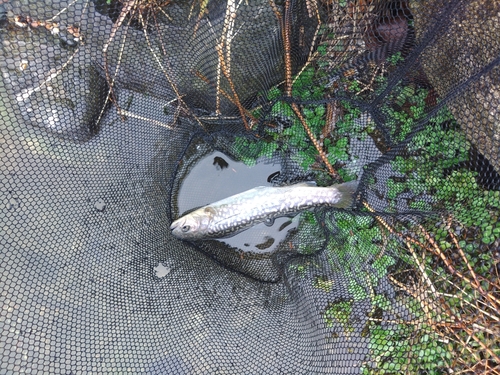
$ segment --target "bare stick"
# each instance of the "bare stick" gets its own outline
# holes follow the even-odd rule
[[[309,138],[315,147],[319,154],[323,162],[326,166],[328,170],[332,177],[337,178],[338,174],[337,173],[328,160],[326,155],[322,149],[319,143],[310,129],[297,104],[293,103],[291,106],[294,112],[298,118],[305,130]]]
[[[171,77],[167,70],[162,63],[160,59],[153,49],[152,45],[147,32],[144,27],[144,34],[151,53],[155,59],[158,65],[174,91],[180,106],[181,105],[189,111],[190,115],[194,118],[203,129],[205,129],[199,118],[190,111],[188,106],[187,106],[182,98],[183,97],[179,91],[174,81]],[[166,57],[167,54],[160,36],[160,43],[163,53]]]
[[[107,81],[109,86],[109,90],[108,95],[106,101],[111,98],[114,103],[121,118],[124,119],[121,113],[119,105],[116,96],[114,92],[114,85],[115,81],[116,71],[115,72],[115,76],[111,77],[109,71],[107,54],[109,46],[114,39],[118,30],[124,22],[125,18],[132,8],[136,6],[136,0],[130,0],[125,3],[125,7],[121,10],[120,15],[117,21],[113,25],[110,35],[108,39],[104,45],[102,50],[104,62],[104,69]]]
[[[286,0],[284,14],[282,24],[282,34],[284,46],[285,76],[285,95],[291,97],[292,95],[292,74],[291,51],[291,41],[290,37],[291,31],[291,24],[290,20],[291,16],[291,0]]]
[[[246,119],[246,112],[241,103],[238,97],[235,87],[229,74],[227,73],[225,64],[224,57],[220,48],[216,48],[219,55],[220,65],[221,65],[221,69],[228,82],[233,93],[234,103],[236,104],[241,116],[243,122],[246,129],[250,129],[248,123]]]
[[[285,77],[285,96],[292,97],[292,74],[291,51],[291,20],[290,22],[291,14],[291,0],[285,0],[285,9],[282,24],[282,35],[284,44]],[[290,105],[306,132],[309,138],[318,152],[322,160],[332,177],[336,178],[339,176],[328,160],[322,148],[309,127],[297,104],[294,103]]]

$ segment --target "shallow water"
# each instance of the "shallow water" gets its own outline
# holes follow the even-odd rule
[[[255,166],[250,167],[241,162],[235,161],[220,151],[214,151],[201,158],[189,172],[182,183],[179,191],[177,204],[180,213],[184,213],[194,208],[206,205],[253,188],[259,186],[273,186],[269,177],[281,170],[281,165],[267,159],[260,159]],[[287,236],[290,231],[298,226],[298,220],[287,217],[276,218],[272,226],[261,223],[234,236],[218,240],[228,245],[240,249],[245,252],[262,253],[270,253],[276,250],[279,245]]]

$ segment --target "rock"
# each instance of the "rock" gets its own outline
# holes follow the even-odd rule
[[[442,98],[455,88],[499,57],[500,47],[497,42],[500,38],[500,2],[485,0],[475,0],[461,3],[466,4],[454,10],[450,25],[446,31],[446,35],[437,35],[436,42],[432,43],[419,58],[422,66],[430,82]],[[500,170],[500,74],[498,69],[493,69],[474,81],[454,100],[448,103],[448,107],[464,131],[467,137],[489,161],[498,173]],[[441,24],[444,20],[436,19],[436,11],[444,8],[449,2],[442,0],[425,0],[417,2],[408,2],[414,17],[417,42],[423,37],[423,30],[427,30],[433,20]]]
[[[68,32],[75,28],[73,21],[79,14],[73,14],[64,19],[58,19],[50,22],[40,21],[35,13],[23,16],[26,21],[26,28],[13,25],[0,30],[2,42],[0,54],[7,57],[0,68],[8,92],[18,110],[16,115],[23,122],[46,130],[63,138],[79,142],[87,141],[99,131],[98,120],[106,107],[108,88],[105,78],[93,62],[93,58],[86,45],[77,43],[78,38]],[[21,9],[13,8],[8,11],[14,15],[20,13]],[[82,18],[81,9],[76,8],[75,12],[80,11],[80,21]],[[69,49],[69,39],[74,42]],[[67,40],[62,42],[61,35]]]
[[[92,64],[85,65],[73,64],[66,68],[46,85],[32,87],[24,90],[16,95],[16,99],[20,108],[21,115],[24,120],[32,125],[40,127],[57,134],[65,138],[80,142],[86,141],[98,132],[99,128],[98,120],[105,107],[107,92],[107,86],[106,81]]]
[[[149,24],[141,29],[136,23],[131,23],[132,27],[128,27],[128,18],[118,30],[110,44],[106,55],[109,72],[117,72],[117,81],[127,88],[161,98],[173,99],[177,90],[191,109],[198,109],[202,113],[214,113],[218,111],[224,116],[239,115],[236,105],[225,96],[234,97],[233,87],[243,107],[250,108],[257,94],[284,80],[284,63],[281,25],[268,0],[249,2],[239,2],[231,32],[225,27],[226,2],[209,1],[205,14],[200,18],[197,11],[191,9],[191,2],[175,2],[162,9],[170,18],[162,17],[161,13],[156,14],[156,19],[150,18]],[[292,24],[293,71],[298,71],[306,60],[310,50],[317,24],[317,17],[297,17],[294,12]],[[226,71],[232,80],[231,84],[222,70],[217,49],[224,42],[223,53],[225,57]],[[116,8],[109,8],[109,17],[116,18]],[[104,13],[107,8],[99,5],[98,10]],[[298,7],[305,7],[305,1],[300,1]],[[232,35],[228,43],[227,35]],[[281,4],[278,9],[283,12]]]

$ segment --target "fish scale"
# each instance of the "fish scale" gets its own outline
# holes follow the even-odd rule
[[[318,187],[310,183],[301,183],[280,187],[257,187],[213,203],[195,210],[173,222],[171,226],[172,234],[177,237],[183,239],[195,240],[230,237],[253,226],[279,217],[297,213],[311,208],[324,206],[343,208],[351,206],[353,195],[357,188],[357,180],[347,183],[325,187]]]

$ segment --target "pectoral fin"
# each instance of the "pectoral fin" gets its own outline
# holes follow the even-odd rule
[[[215,208],[211,207],[212,206],[208,206],[204,208],[204,212],[212,217],[216,215],[217,212],[216,212]]]

